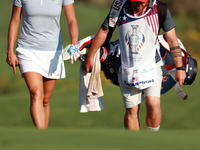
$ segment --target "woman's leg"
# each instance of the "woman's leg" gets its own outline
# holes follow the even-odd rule
[[[30,93],[31,101],[30,112],[31,110],[31,116],[35,126],[40,129],[45,129],[48,127],[50,112],[50,108],[49,101],[53,91],[55,84],[56,80],[54,79],[50,79],[42,78],[44,77],[40,74],[33,72],[28,72],[23,74],[24,77]]]
[[[56,81],[55,79],[50,79],[44,78],[43,82],[43,86],[44,94],[43,104],[45,116],[45,127],[47,128],[49,123],[50,113],[50,101],[49,103],[50,99],[51,95],[52,95],[53,91]]]
[[[40,129],[45,129],[45,115],[43,105],[43,99],[44,95],[43,88],[43,76],[40,74],[33,72],[26,72],[28,73],[24,73],[23,75],[27,85],[30,93],[31,102],[30,109],[32,119],[35,126]]]

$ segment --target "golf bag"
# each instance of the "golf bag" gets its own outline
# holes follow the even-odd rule
[[[166,35],[161,35],[157,38],[159,39],[160,47],[160,53],[162,58],[164,62],[163,72],[163,76],[162,85],[161,94],[163,94],[167,92],[173,87],[175,86],[175,89],[177,92],[181,97],[181,98],[185,100],[188,96],[179,86],[175,79],[175,75],[176,71],[174,62],[172,57],[170,53],[170,49],[166,39],[165,36]],[[184,81],[184,85],[190,85],[194,82],[197,72],[197,61],[193,58],[191,56],[186,50],[179,38],[178,40],[179,44],[179,45],[181,49],[183,65],[185,65],[186,69],[186,77]]]
[[[159,38],[158,39],[160,44],[160,53],[165,66],[162,67],[163,73],[163,78],[162,83],[161,94],[168,92],[171,88],[175,86],[175,89],[177,92],[181,97],[181,98],[185,100],[188,96],[181,88],[175,79],[176,68],[172,57],[170,53],[170,49],[164,34],[157,37]],[[105,77],[109,80],[115,85],[119,86],[117,72],[120,70],[121,66],[120,49],[118,40],[115,41],[109,41],[109,43],[104,46],[103,45],[100,49],[100,55],[101,69],[104,73]],[[186,67],[186,78],[184,82],[184,85],[190,85],[194,82],[197,72],[197,61],[193,58],[191,56],[186,50],[183,45],[181,41],[178,39],[179,45],[181,49],[183,65],[187,66]],[[79,50],[81,51],[82,49],[89,48],[91,43],[94,36],[89,36],[79,41]],[[87,51],[86,53],[81,55],[79,59],[84,62],[87,55]]]

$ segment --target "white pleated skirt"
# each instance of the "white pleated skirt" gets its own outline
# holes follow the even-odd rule
[[[21,72],[22,78],[23,76],[23,74],[27,72],[36,72],[42,75],[43,77],[51,79],[59,79],[64,78],[66,77],[65,72],[65,68],[64,64],[63,55],[62,51],[45,51],[31,50],[27,49],[17,48],[16,50],[19,63],[19,67]]]

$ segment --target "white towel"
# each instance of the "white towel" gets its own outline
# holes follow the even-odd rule
[[[85,112],[96,111],[100,111],[104,109],[102,100],[103,92],[102,87],[100,74],[101,70],[100,59],[99,61],[100,55],[100,50],[98,50],[95,55],[94,60],[94,64],[91,73],[88,73],[81,68],[83,67],[80,67],[80,71],[79,86],[79,110],[81,113]]]

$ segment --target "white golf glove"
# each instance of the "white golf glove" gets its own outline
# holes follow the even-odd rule
[[[80,52],[77,45],[71,45],[67,52],[70,54],[70,60],[73,65],[73,62],[77,62],[76,61],[80,56]]]

